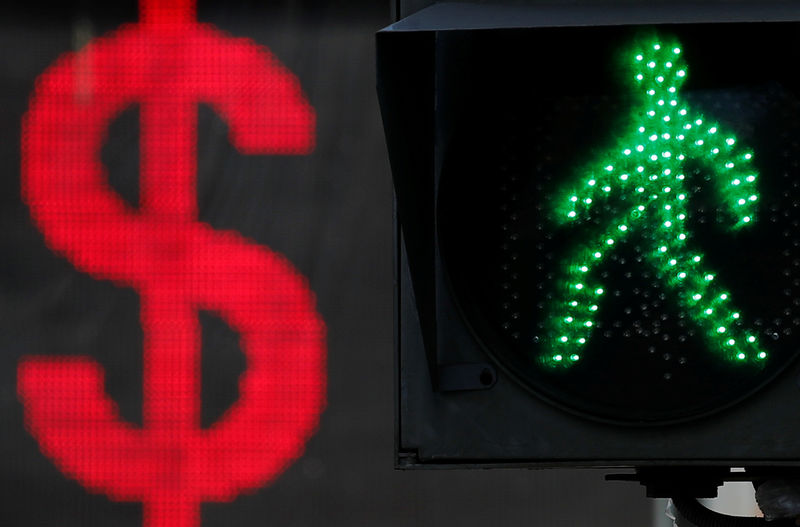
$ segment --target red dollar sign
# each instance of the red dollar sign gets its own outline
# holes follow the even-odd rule
[[[94,41],[78,53],[66,53],[38,78],[22,128],[22,195],[49,248],[92,277],[135,289],[140,296],[144,347],[143,428],[123,421],[113,400],[105,393],[103,368],[89,357],[25,357],[18,368],[18,393],[25,410],[25,425],[57,468],[92,492],[105,494],[113,500],[143,502],[144,527],[198,527],[200,504],[204,501],[230,501],[243,491],[257,488],[276,478],[297,457],[316,428],[325,400],[325,331],[306,281],[283,257],[232,232],[216,231],[196,218],[196,143],[198,102],[208,103],[229,123],[231,142],[243,153],[302,154],[313,149],[315,117],[295,77],[263,48],[196,21],[193,0],[141,0],[141,20]],[[200,427],[201,332],[197,313],[200,309],[218,313],[240,336],[247,367],[239,382],[239,400],[210,429]],[[135,102],[141,106],[140,208],[131,208],[110,188],[99,156],[110,121]]]

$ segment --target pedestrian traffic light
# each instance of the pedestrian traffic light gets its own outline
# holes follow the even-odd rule
[[[377,34],[378,86],[395,186],[397,229],[397,464],[402,467],[442,465],[477,466],[771,466],[796,464],[800,456],[800,367],[795,360],[800,342],[800,81],[794,72],[800,60],[800,11],[789,3],[740,3],[724,5],[693,4],[544,7],[525,4],[432,4]]]

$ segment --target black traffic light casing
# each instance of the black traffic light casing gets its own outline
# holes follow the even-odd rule
[[[434,3],[377,34],[378,91],[395,187],[396,247],[396,462],[399,467],[580,466],[633,467],[662,466],[800,466],[800,365],[795,361],[798,315],[792,261],[800,261],[793,228],[799,229],[793,210],[800,201],[800,152],[794,151],[800,140],[800,88],[792,70],[800,61],[800,9],[787,3],[750,2],[733,4],[569,6]],[[585,363],[544,372],[535,358],[547,346],[541,342],[558,272],[557,262],[579,231],[557,228],[544,212],[591,154],[611,139],[628,114],[621,111],[629,101],[621,94],[619,52],[654,35],[678,39],[685,48],[689,70],[687,100],[755,150],[759,177],[764,182],[757,230],[735,235],[722,230],[719,210],[705,211],[710,195],[702,191],[703,167],[690,165],[696,187],[693,243],[702,245],[770,353],[769,364],[742,370],[707,353],[687,307],[672,303],[659,275],[632,258],[640,247],[631,248],[603,270],[612,297]],[[503,312],[506,294],[522,296],[516,318]],[[509,262],[517,278],[505,280],[500,269]],[[506,232],[511,214],[524,226]],[[529,353],[518,341],[532,342]]]

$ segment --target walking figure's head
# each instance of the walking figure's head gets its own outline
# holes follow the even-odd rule
[[[645,96],[646,100],[655,104],[662,100],[666,100],[666,104],[676,99],[678,91],[686,79],[687,70],[681,47],[675,39],[651,37],[639,41],[632,47],[631,52],[626,58],[632,66],[631,73],[640,93]]]

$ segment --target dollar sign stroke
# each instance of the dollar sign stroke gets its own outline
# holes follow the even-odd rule
[[[18,366],[18,395],[24,407],[25,426],[60,471],[94,493],[103,493],[113,500],[142,502],[144,527],[198,527],[201,502],[232,500],[239,494],[271,482],[302,453],[306,440],[315,432],[325,401],[325,329],[307,283],[285,258],[232,232],[218,231],[199,221],[196,202],[196,139],[198,102],[209,103],[229,124],[231,141],[242,153],[303,154],[314,148],[315,115],[295,77],[263,48],[196,21],[194,0],[142,0],[140,19],[90,43],[82,51],[63,55],[39,77],[22,125],[22,195],[49,248],[92,277],[136,290],[140,297],[143,334],[143,427],[123,421],[113,400],[104,392],[104,369],[89,357],[26,356]],[[197,313],[200,309],[218,313],[240,336],[247,367],[239,381],[239,398],[211,428],[200,427],[201,332]],[[110,186],[99,157],[109,123],[135,102],[141,106],[140,208],[130,207]]]

